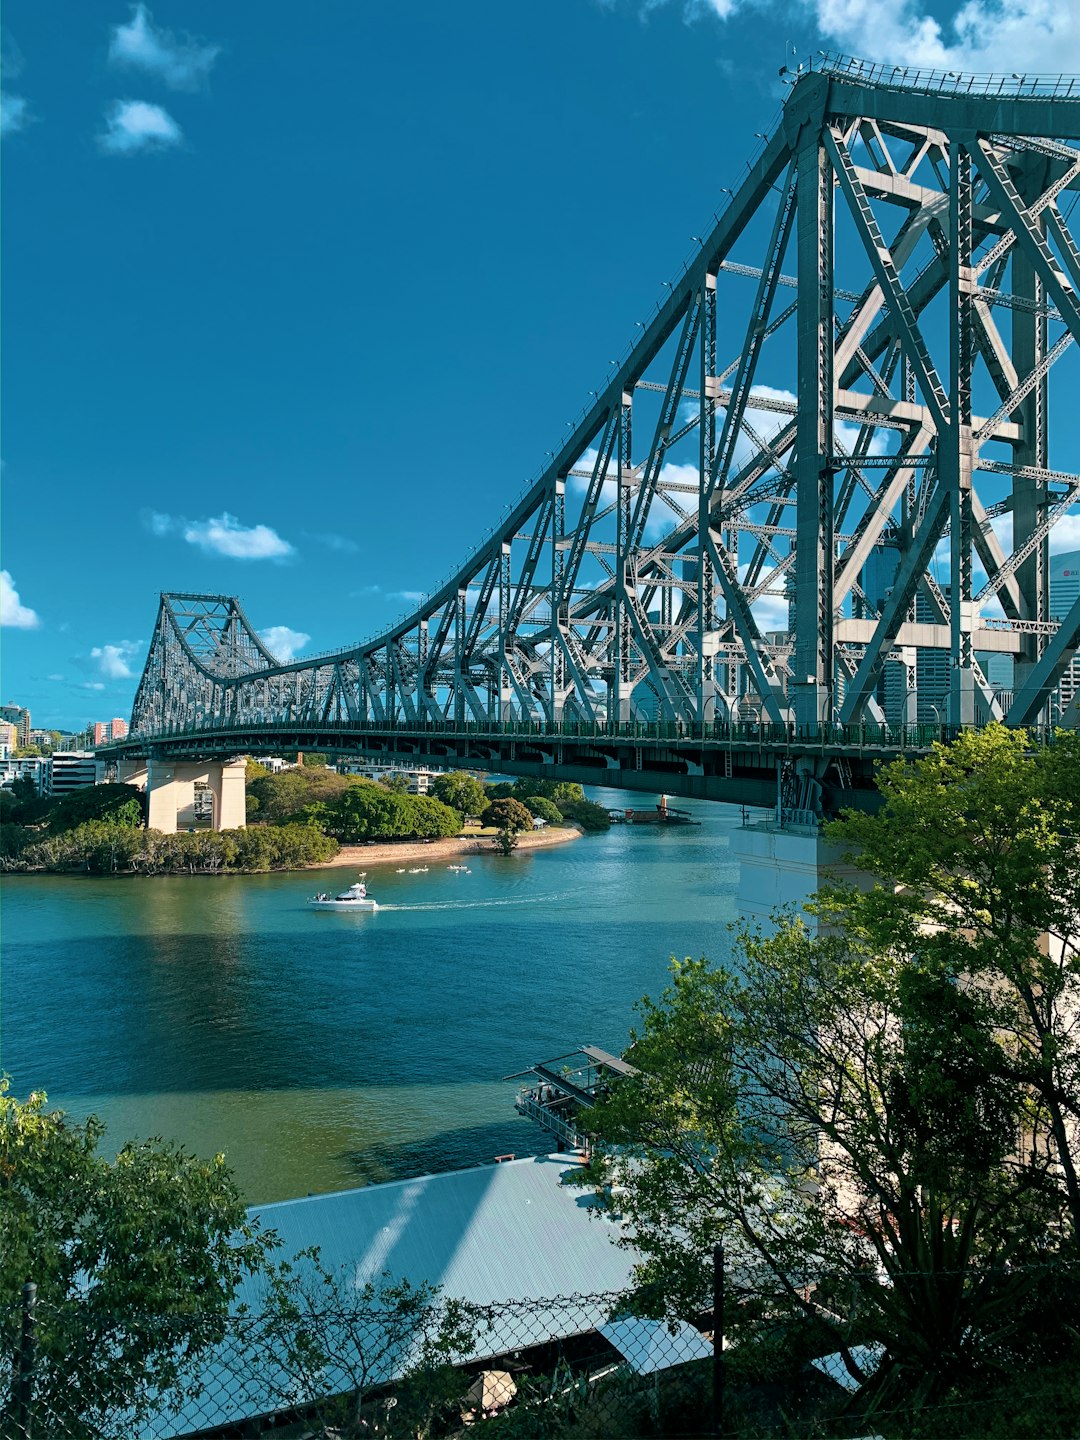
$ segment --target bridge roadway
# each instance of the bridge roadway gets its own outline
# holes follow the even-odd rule
[[[174,730],[120,742],[98,749],[100,759],[217,762],[240,755],[312,750],[443,769],[472,769],[775,809],[778,805],[799,821],[809,821],[811,810],[830,815],[842,807],[871,808],[875,804],[874,769],[901,755],[924,755],[933,743],[956,734],[950,727],[921,725],[892,728],[868,724],[811,726],[715,722],[696,732],[682,722],[604,724],[512,722],[496,729],[452,722],[418,725],[303,721]]]

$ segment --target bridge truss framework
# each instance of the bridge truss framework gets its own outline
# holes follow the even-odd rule
[[[1067,219],[1080,191],[1080,86],[905,74],[835,58],[793,84],[780,124],[651,323],[533,485],[452,576],[388,632],[340,652],[279,665],[230,596],[164,595],[132,718],[132,742],[233,732],[580,732],[648,725],[702,735],[750,722],[810,741],[835,726],[881,727],[884,666],[907,696],[901,719],[913,719],[918,651],[948,656],[948,725],[1046,723],[1049,701],[1080,639],[1080,601],[1063,620],[1051,617],[1048,575],[1051,532],[1080,502],[1080,477],[1063,457],[1078,441],[1064,414],[1080,377],[1080,251]],[[1012,656],[1016,681],[1005,706],[979,664],[988,653]]]

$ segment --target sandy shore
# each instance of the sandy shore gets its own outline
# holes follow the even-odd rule
[[[346,866],[362,868],[395,862],[440,859],[464,853],[491,853],[491,836],[465,836],[428,841],[377,842],[363,845],[342,846],[336,858],[323,868]],[[584,833],[577,826],[569,826],[524,833],[519,836],[518,851],[544,848],[578,839]]]

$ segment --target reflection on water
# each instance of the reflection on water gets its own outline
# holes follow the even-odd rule
[[[497,1153],[528,1153],[541,1144],[540,1131],[513,1115],[514,1086],[499,1077],[588,1041],[617,1052],[625,1043],[634,999],[663,987],[671,954],[726,954],[738,873],[727,844],[739,812],[699,802],[700,830],[615,827],[607,834],[513,857],[470,856],[471,875],[454,873],[437,861],[426,875],[397,875],[395,864],[368,867],[368,885],[382,907],[374,916],[319,914],[305,909],[307,895],[352,877],[351,873],[136,879],[13,877],[4,883],[4,983],[0,1059],[20,1094],[39,1087],[75,1114],[101,1114],[117,1142],[132,1135],[165,1134],[204,1154],[224,1149],[250,1201],[260,1202],[489,1160]],[[607,790],[595,796],[610,806],[641,802]]]

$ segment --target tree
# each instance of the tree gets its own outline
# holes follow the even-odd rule
[[[1080,1240],[1080,1159],[1075,1148],[1080,1123],[1080,735],[1059,731],[1049,746],[1033,747],[1024,733],[995,724],[980,732],[965,732],[951,745],[936,745],[928,758],[913,765],[899,761],[881,771],[878,784],[886,803],[874,818],[850,813],[827,832],[880,881],[871,907],[862,907],[875,933],[903,933],[947,983],[978,983],[987,1027],[999,1037],[1000,1071],[1026,1109],[1023,1128],[1032,1141],[1048,1145],[1064,1190],[1073,1237]],[[850,893],[833,886],[830,892],[842,909],[850,904]]]
[[[96,822],[121,827],[135,828],[142,825],[144,814],[144,795],[138,788],[130,785],[110,783],[79,788],[66,795],[54,798],[50,803],[46,818],[50,833],[59,834],[72,830],[88,822]]]
[[[353,1436],[374,1434],[424,1440],[436,1420],[460,1421],[456,1408],[468,1380],[454,1367],[470,1355],[483,1316],[478,1308],[466,1301],[442,1298],[438,1287],[395,1280],[388,1274],[359,1286],[351,1269],[336,1273],[326,1269],[317,1246],[299,1253],[302,1269],[286,1262],[273,1273],[266,1302],[263,1339],[282,1387],[282,1406],[311,1405],[323,1433]],[[371,1401],[372,1392],[379,1390],[394,1381],[393,1404]]]
[[[35,1093],[24,1103],[10,1095],[7,1080],[0,1082],[0,1338],[6,1355],[15,1353],[20,1322],[17,1304],[23,1283],[31,1279],[38,1287],[37,1355],[34,1382],[35,1403],[49,1420],[48,1433],[93,1438],[115,1422],[117,1411],[130,1415],[132,1433],[150,1412],[181,1393],[189,1366],[221,1339],[224,1316],[242,1278],[262,1266],[275,1238],[253,1228],[222,1156],[204,1162],[159,1139],[125,1144],[112,1162],[98,1153],[105,1127],[93,1117],[81,1124],[46,1108],[45,1094]]]
[[[524,803],[534,818],[539,818],[550,824],[560,824],[564,818],[561,812],[553,802],[541,796],[533,795],[525,799]]]
[[[437,776],[432,783],[431,792],[435,798],[464,816],[479,816],[486,807],[488,801],[483,784],[468,772],[457,771]]]
[[[379,779],[379,783],[393,792],[403,795],[407,794],[409,790],[409,782],[405,775],[393,771],[383,772]]]
[[[485,825],[501,830],[508,830],[515,833],[532,829],[532,816],[527,808],[514,798],[495,800],[489,805],[483,816]]]
[[[328,754],[320,752],[303,752],[301,759],[303,769],[325,769],[328,764]]]
[[[300,767],[257,777],[248,784],[248,793],[259,801],[259,819],[273,823],[290,819],[300,814],[306,806],[319,802],[330,803],[354,785],[361,783],[353,777],[343,776],[324,768],[307,769]]]
[[[611,825],[610,813],[600,804],[583,798],[575,801],[563,801],[559,807],[565,819],[572,821],[588,832],[606,831]]]
[[[254,780],[271,775],[273,772],[270,768],[261,764],[250,757],[247,757],[245,767],[245,781],[249,787]]]
[[[673,966],[673,983],[658,1003],[644,999],[630,1057],[640,1073],[616,1084],[585,1121],[598,1138],[592,1180],[630,1222],[629,1237],[644,1255],[637,1278],[681,1308],[707,1305],[710,1249],[723,1240],[744,1325],[776,1324],[786,1315],[812,1321],[824,1350],[880,1341],[889,1357],[866,1393],[930,1400],[965,1378],[1028,1363],[1030,1334],[1057,1323],[1056,1345],[1076,1321],[1076,1302],[1060,1299],[1048,1308],[1043,1287],[1055,1264],[1076,1260],[1068,1163],[1055,1141],[1055,1120],[1076,1114],[1078,751],[1070,738],[1033,754],[1024,737],[994,730],[939,748],[923,763],[893,767],[881,780],[886,803],[879,817],[851,816],[831,831],[885,882],[868,892],[832,885],[812,909],[828,926],[817,936],[789,914],[771,937],[745,931],[729,968],[692,960]]]
[[[565,805],[583,801],[585,798],[582,786],[576,782],[546,780],[531,778],[520,778],[513,784],[513,797],[525,801],[531,796],[539,796],[549,801],[562,811]]]
[[[492,841],[492,847],[504,856],[510,856],[519,844],[519,832],[509,827],[503,827],[498,830]]]

